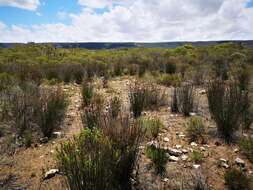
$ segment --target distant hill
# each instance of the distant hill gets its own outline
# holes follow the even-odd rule
[[[174,48],[187,44],[191,44],[191,45],[199,47],[204,46],[215,45],[228,42],[231,42],[245,45],[245,46],[253,48],[253,40],[249,40],[245,41],[209,41],[189,42],[171,42],[151,43],[134,43],[130,42],[124,43],[118,42],[120,43],[113,43],[107,42],[109,43],[99,42],[91,42],[85,43],[87,42],[81,43],[36,43],[39,44],[51,44],[55,46],[57,48],[81,48],[93,50],[105,49],[109,49],[130,48],[134,48],[138,47],[149,48]],[[9,48],[14,46],[18,44],[23,44],[21,43],[0,43],[0,48]]]

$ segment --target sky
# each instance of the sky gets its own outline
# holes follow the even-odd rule
[[[0,0],[0,42],[158,42],[181,41],[233,40],[253,40],[253,0]]]

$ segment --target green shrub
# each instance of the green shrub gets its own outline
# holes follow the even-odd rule
[[[82,106],[88,106],[91,102],[92,99],[94,95],[94,88],[92,84],[93,83],[88,82],[84,82],[82,85],[81,93],[82,95]]]
[[[248,157],[248,158],[253,164],[253,138],[244,138],[242,139],[241,139],[239,144],[240,148],[244,154]]]
[[[137,118],[142,115],[141,114],[144,109],[145,103],[145,94],[146,92],[142,85],[136,83],[134,86],[130,87],[129,97],[130,101],[130,108],[133,113],[134,118]]]
[[[81,117],[84,129],[86,127],[90,129],[92,129],[98,127],[100,127],[99,126],[101,122],[101,117],[102,113],[101,112],[101,108],[97,105],[93,103],[88,106],[83,108],[81,111]]]
[[[151,159],[151,160],[154,165],[155,169],[158,174],[163,174],[166,170],[165,166],[167,162],[167,160],[166,151],[163,149],[159,147],[153,146],[155,145],[151,145],[147,147],[145,151],[148,158]]]
[[[186,126],[187,134],[191,142],[193,141],[197,141],[201,140],[201,142],[204,142],[205,128],[204,122],[203,122],[202,118],[195,116],[196,117],[191,117],[187,123]]]
[[[179,106],[177,98],[177,90],[175,87],[172,92],[171,101],[171,112],[174,113],[178,113],[179,111]]]
[[[225,178],[225,182],[229,190],[248,190],[252,189],[251,179],[242,171],[234,168],[232,168],[227,171],[226,172],[224,178]]]
[[[193,163],[198,163],[202,162],[203,158],[204,158],[204,154],[202,152],[195,150],[194,149],[190,156],[191,161],[195,162]]]
[[[103,124],[97,128],[90,129],[86,128],[81,134],[81,135],[68,142],[61,145],[60,149],[57,150],[57,157],[60,168],[66,176],[69,187],[76,190],[81,189],[99,190],[102,189],[130,189],[130,179],[137,160],[138,149],[142,134],[142,130],[135,124],[129,121],[129,117],[125,117],[115,121],[105,119]]]
[[[181,77],[177,74],[163,74],[159,76],[157,80],[159,84],[161,84],[169,87],[172,86],[180,86],[180,85],[182,81]]]
[[[49,137],[50,137],[55,128],[58,126],[59,122],[61,122],[62,121],[65,110],[67,104],[66,99],[66,97],[60,87],[55,88],[57,89],[42,89],[41,96],[40,101],[41,99],[40,116],[40,127],[42,132],[44,136]]]
[[[207,94],[209,106],[209,110],[213,119],[217,123],[218,132],[227,142],[231,141],[233,136],[234,132],[239,128],[242,117],[243,116],[245,107],[248,103],[248,93],[244,91],[241,91],[236,83],[231,83],[227,84],[224,82],[219,80],[217,81],[213,81],[208,84],[207,90]]]
[[[109,108],[109,112],[112,118],[115,118],[113,119],[117,118],[121,110],[121,99],[120,101],[119,97],[113,97],[111,101],[110,102]]]
[[[159,118],[145,118],[143,117],[139,119],[140,124],[146,131],[146,133],[148,137],[157,138],[160,130],[165,127],[164,126],[162,122],[161,122]]]
[[[195,91],[193,85],[189,84],[187,84],[180,87],[176,88],[177,101],[179,110],[179,112],[184,114],[184,116],[189,116],[190,112],[192,112],[196,110],[196,105],[195,101],[196,97]]]
[[[29,132],[26,132],[24,135],[24,144],[26,148],[27,146],[27,148],[31,146],[32,142],[32,134],[29,130]]]

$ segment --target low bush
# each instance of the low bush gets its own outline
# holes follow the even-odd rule
[[[186,179],[182,180],[182,185],[181,183],[180,189],[185,190],[211,190],[211,188],[206,177],[201,173],[199,172],[195,172],[197,173],[190,174],[190,178],[188,179]]]
[[[219,80],[217,81],[213,81],[208,84],[207,90],[207,94],[209,106],[209,110],[213,119],[217,123],[218,132],[228,143],[234,138],[232,138],[235,131],[240,127],[240,123],[244,113],[245,107],[248,103],[248,93],[244,91],[241,91],[236,83],[230,83],[226,84],[225,82]]]
[[[171,101],[171,112],[174,113],[178,113],[179,111],[179,106],[177,98],[177,90],[175,87],[172,92]]]
[[[104,122],[97,128],[90,129],[86,128],[79,136],[68,142],[61,145],[61,146],[57,151],[57,158],[60,168],[64,173],[66,175],[68,184],[70,189],[80,190],[83,189],[97,190],[104,189],[131,189],[130,179],[137,160],[139,144],[142,136],[142,130],[137,124],[130,122],[129,117],[121,117],[119,120],[113,120],[104,118]]]
[[[253,164],[253,138],[244,138],[242,139],[241,139],[239,143],[240,149],[248,158]]]
[[[145,151],[148,158],[151,159],[151,160],[154,165],[155,169],[157,173],[163,175],[166,170],[165,166],[167,162],[167,160],[166,151],[163,149],[159,147],[153,146],[155,145],[151,145],[147,147]]]
[[[228,188],[228,190],[251,190],[252,188],[252,180],[242,171],[238,169],[232,168],[227,171],[226,172],[224,178],[225,178],[225,182]]]
[[[82,97],[82,106],[88,106],[90,104],[94,94],[94,88],[92,83],[90,82],[84,82],[82,85],[81,93]]]
[[[204,142],[205,138],[204,136],[205,134],[205,125],[202,119],[202,118],[195,116],[196,117],[191,117],[187,123],[186,126],[187,134],[191,142],[194,141],[200,141],[201,143]]]
[[[163,74],[161,75],[157,78],[157,82],[160,84],[170,87],[171,86],[180,86],[180,85],[182,81],[181,77],[179,76],[181,75],[175,74]]]
[[[145,98],[144,96],[145,102],[145,106],[144,104],[145,109],[150,109],[152,110],[157,109],[161,106],[166,105],[167,101],[166,100],[166,96],[164,91],[159,88],[160,87],[156,85],[151,83],[146,83],[148,84],[143,84],[143,87],[142,87],[145,92]]]
[[[83,108],[81,111],[81,117],[83,125],[84,128],[88,127],[86,128],[92,129],[98,127],[102,121],[100,120],[102,115],[101,108],[97,105],[93,103],[88,106]]]
[[[160,130],[165,127],[164,126],[162,122],[161,122],[159,118],[147,118],[143,117],[139,119],[140,124],[146,131],[146,135],[150,138],[157,138]]]
[[[195,150],[194,149],[190,156],[191,161],[193,161],[195,163],[201,163],[204,157],[204,154],[202,152]]]
[[[119,97],[115,96],[117,97],[113,97],[110,102],[109,106],[109,110],[108,110],[112,118],[116,119],[118,116],[121,110],[121,99],[120,101]]]
[[[136,83],[134,86],[130,87],[129,95],[130,103],[130,108],[133,113],[134,118],[137,118],[142,115],[141,114],[144,109],[145,105],[145,92],[146,94],[145,88],[141,85]]]
[[[193,85],[189,84],[186,84],[180,87],[176,88],[177,101],[179,110],[179,112],[184,114],[184,116],[188,116],[191,114],[189,113],[197,110],[195,99],[196,101],[196,97],[195,91]]]
[[[41,96],[40,100],[41,100],[40,110],[39,115],[40,113],[40,122],[39,124],[42,132],[44,136],[49,137],[50,137],[52,133],[59,123],[62,121],[66,106],[67,106],[67,102],[66,97],[60,87],[55,88],[57,89],[42,89],[41,92]]]

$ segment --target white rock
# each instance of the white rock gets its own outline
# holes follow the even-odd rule
[[[189,115],[191,116],[195,116],[198,115],[194,112],[190,112]]]
[[[164,182],[168,182],[170,180],[167,178],[163,178],[162,181]]]
[[[188,159],[188,156],[186,155],[182,155],[181,158],[184,162],[185,161]]]
[[[240,158],[237,157],[235,160],[235,162],[236,164],[241,166],[244,167],[245,166],[245,162]]]
[[[234,148],[234,153],[238,153],[239,151],[239,149],[237,147],[235,150]]]
[[[182,152],[185,154],[189,153],[188,152],[188,150],[186,149],[182,149]]]
[[[206,144],[204,145],[203,146],[203,147],[208,148],[210,148],[210,146]]]
[[[227,160],[222,158],[220,158],[219,161],[225,163],[227,163]]]
[[[166,142],[169,142],[169,138],[167,137],[166,136],[163,140]]]
[[[179,158],[175,156],[169,156],[169,161],[176,162],[180,159]]]
[[[194,142],[190,142],[192,143],[189,145],[194,146],[196,146],[194,147],[198,146],[198,144]]]
[[[153,146],[157,148],[159,147],[159,143],[156,141],[151,141],[146,144],[148,146]]]
[[[194,164],[193,167],[195,169],[201,168],[200,167],[200,165],[198,165]]]
[[[53,137],[57,138],[61,138],[62,137],[62,133],[60,132],[54,132],[52,133]]]
[[[229,165],[228,164],[223,162],[222,164],[221,162],[221,166],[226,169],[230,168],[229,167]]]
[[[206,94],[206,90],[201,90],[200,89],[199,94],[202,95]]]
[[[44,176],[44,180],[49,179],[53,177],[58,173],[59,173],[59,170],[57,169],[52,169],[48,171],[47,171]]]
[[[170,148],[169,147],[168,152],[169,154],[173,156],[178,156],[182,155],[182,151],[176,149]]]
[[[202,151],[206,151],[205,147],[200,147],[201,152]]]
[[[182,145],[177,145],[175,146],[177,150],[178,149],[182,148]]]

